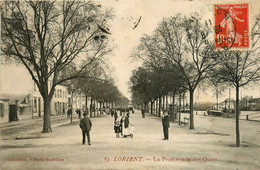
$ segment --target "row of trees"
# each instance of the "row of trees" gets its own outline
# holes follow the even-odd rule
[[[260,46],[258,41],[260,37],[254,31],[259,28],[259,23],[260,17],[256,16],[255,22],[252,26],[251,43],[252,50],[248,51],[233,51],[226,49],[215,51],[214,43],[210,38],[212,34],[210,23],[202,22],[202,18],[197,14],[193,14],[189,17],[178,14],[172,17],[166,18],[162,21],[151,35],[144,35],[139,45],[133,52],[132,57],[143,60],[143,66],[134,71],[131,80],[131,89],[134,101],[141,101],[145,104],[148,102],[152,102],[158,98],[160,104],[161,96],[171,93],[175,96],[176,92],[180,94],[186,90],[189,92],[190,100],[189,104],[190,116],[190,129],[194,129],[193,108],[193,97],[195,89],[201,84],[213,84],[218,91],[222,84],[233,85],[236,89],[236,146],[240,146],[239,121],[239,88],[253,82],[258,82],[260,77],[259,64],[259,58]],[[216,91],[216,95],[220,92]]]
[[[1,49],[6,58],[11,62],[18,62],[24,65],[30,74],[33,80],[36,84],[43,99],[44,103],[44,115],[43,132],[51,132],[51,125],[50,116],[51,114],[50,105],[57,85],[66,84],[70,86],[68,89],[73,91],[75,87],[74,83],[76,78],[83,78],[82,82],[87,81],[84,86],[80,86],[82,90],[87,89],[88,84],[98,84],[96,89],[95,97],[98,101],[113,100],[107,97],[111,94],[103,95],[103,87],[110,88],[109,93],[115,91],[114,84],[110,81],[94,82],[96,77],[90,74],[111,50],[109,43],[107,27],[107,22],[112,18],[111,11],[106,11],[102,10],[101,6],[97,5],[90,1],[4,1],[1,6],[1,36],[2,44]]]
[[[123,97],[112,79],[104,79],[100,77],[96,77],[94,78],[81,78],[73,79],[73,81],[68,84],[67,84],[72,95],[71,101],[73,104],[73,96],[77,96],[79,94],[83,94],[85,97],[85,111],[89,113],[90,113],[90,117],[95,116],[96,114],[96,110],[99,106],[99,115],[101,115],[103,110],[103,108],[108,108],[106,107],[112,108],[116,105],[118,105],[118,103],[121,99]],[[90,98],[90,103],[88,103],[88,98]],[[72,108],[71,108],[73,111],[73,105],[72,103]],[[72,121],[72,115],[71,117],[71,123]]]

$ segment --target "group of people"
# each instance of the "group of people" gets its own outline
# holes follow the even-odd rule
[[[127,137],[125,136],[129,133],[126,132],[129,127],[130,122],[129,119],[129,112],[125,113],[124,111],[123,115],[120,120],[121,121],[117,120],[118,118],[116,110],[113,110],[114,122],[114,130],[116,134],[116,138],[119,138],[120,136],[120,132],[122,137]],[[82,135],[83,139],[82,138],[82,143],[84,146],[86,139],[86,135],[87,137],[88,145],[91,145],[90,138],[90,131],[92,127],[92,123],[87,113],[85,111],[83,115],[85,117],[80,120],[80,124],[79,125],[82,131]],[[163,130],[164,137],[163,140],[169,140],[169,136],[170,118],[167,111],[164,111],[162,118],[162,122]],[[134,126],[133,124],[130,125]]]
[[[114,130],[116,134],[116,138],[119,138],[120,136],[120,132],[122,137],[127,137],[125,136],[129,134],[126,132],[128,127],[129,127],[129,122],[130,124],[129,117],[129,112],[124,113],[126,112],[124,112],[120,120],[121,121],[117,120],[118,118],[117,113],[115,110],[114,117]]]
[[[68,108],[67,113],[67,118],[70,118],[72,115],[72,108]],[[78,116],[79,119],[81,119],[81,114],[82,114],[81,110],[77,108],[75,111]]]

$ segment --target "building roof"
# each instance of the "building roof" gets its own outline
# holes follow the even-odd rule
[[[17,94],[13,93],[15,94],[7,93],[3,93],[5,94],[0,94],[0,100],[3,100],[8,101],[9,104],[15,104],[15,101],[18,100],[20,104],[21,103],[25,103],[25,99],[27,98],[29,94],[19,93]]]
[[[260,98],[254,98],[250,100],[249,103],[255,103],[260,102]]]

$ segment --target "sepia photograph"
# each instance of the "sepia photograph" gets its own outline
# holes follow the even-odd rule
[[[254,0],[1,0],[0,5],[1,19],[0,36],[0,170],[57,170],[162,170],[195,170],[199,169],[228,170],[256,170],[260,168],[260,0]]]

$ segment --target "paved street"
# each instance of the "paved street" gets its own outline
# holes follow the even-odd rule
[[[18,140],[14,138],[6,139],[1,139],[1,152],[0,150],[1,162],[0,169],[36,169],[76,169],[259,169],[260,167],[258,159],[260,155],[259,142],[259,122],[240,120],[241,132],[241,148],[234,147],[235,143],[235,120],[218,117],[195,115],[195,130],[190,130],[186,127],[181,127],[176,123],[171,123],[170,134],[170,140],[166,141],[162,140],[163,136],[162,130],[161,119],[153,116],[147,116],[143,120],[139,111],[134,114],[130,114],[130,121],[134,122],[136,130],[134,134],[134,138],[115,138],[113,127],[113,118],[110,116],[103,116],[95,118],[91,118],[93,126],[91,133],[91,146],[81,144],[81,130],[78,124],[78,119],[71,125],[68,121],[64,121],[63,126],[61,123],[53,127],[53,133],[45,134],[40,133],[41,128],[31,130],[26,133],[27,139],[22,139]]]

